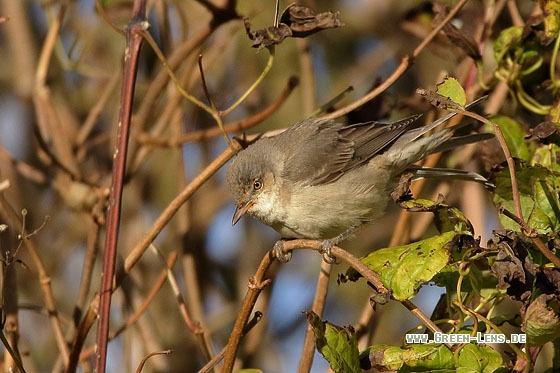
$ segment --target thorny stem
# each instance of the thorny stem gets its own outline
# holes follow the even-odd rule
[[[132,104],[134,95],[139,52],[142,41],[141,34],[147,29],[148,24],[145,20],[146,2],[142,0],[135,0],[133,7],[133,15],[130,23],[126,30],[126,50],[124,62],[123,79],[121,90],[121,106],[118,120],[115,150],[113,164],[107,223],[107,231],[105,241],[105,252],[103,260],[103,269],[100,293],[99,320],[96,339],[97,346],[96,373],[105,373],[108,344],[111,299],[116,263],[117,245],[119,232],[123,190],[130,126],[132,115]]]

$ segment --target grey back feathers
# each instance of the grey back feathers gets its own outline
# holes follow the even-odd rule
[[[304,119],[273,138],[263,138],[248,147],[247,152],[241,151],[228,170],[228,178],[241,177],[248,181],[261,176],[263,169],[268,170],[295,184],[301,183],[316,185],[333,182],[349,171],[366,164],[376,155],[386,152],[397,173],[402,172],[410,165],[416,162],[428,154],[448,150],[457,146],[479,141],[493,136],[489,134],[477,134],[460,137],[453,137],[453,131],[463,126],[462,124],[439,131],[427,136],[422,136],[455,115],[451,113],[426,126],[418,126],[417,121],[422,115],[414,115],[391,123],[369,122],[347,125],[330,120],[312,118]],[[255,165],[254,159],[259,159],[259,167]]]
[[[344,173],[366,164],[373,157],[381,152],[396,139],[412,127],[421,115],[416,115],[391,123],[368,122],[350,125],[344,125],[331,120],[308,118],[296,124],[272,139],[262,139],[251,145],[247,150],[264,158],[270,169],[274,168],[281,173],[282,177],[294,183],[304,182],[309,185],[316,185],[333,182],[341,177]],[[229,174],[247,173],[252,169],[236,158],[232,163],[230,169],[242,167],[248,169],[237,172],[230,171]],[[244,159],[243,151],[237,156]]]

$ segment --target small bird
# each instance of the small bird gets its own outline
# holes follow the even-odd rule
[[[309,118],[301,121],[274,137],[262,138],[238,153],[227,169],[226,179],[237,206],[232,222],[234,226],[245,213],[274,228],[284,238],[300,238],[322,240],[327,250],[338,243],[359,227],[380,217],[384,212],[402,173],[411,172],[414,179],[428,177],[461,179],[487,183],[485,178],[476,173],[452,169],[430,168],[413,165],[429,154],[452,149],[458,146],[491,138],[492,134],[477,134],[454,136],[454,131],[466,124],[462,123],[427,134],[454,115],[451,113],[427,126],[418,125],[419,114],[390,123],[371,122],[346,125],[329,119]]]

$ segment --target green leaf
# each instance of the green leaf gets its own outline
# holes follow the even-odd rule
[[[560,173],[560,161],[559,163],[560,155],[560,147],[555,144],[551,144],[539,147],[534,153],[533,157],[531,160],[531,164],[535,166],[537,165],[542,166],[554,172]]]
[[[332,370],[336,372],[353,373],[361,373],[362,370],[360,366],[359,355],[355,333],[351,327],[340,327],[321,320],[319,316],[312,311],[305,311],[307,319],[312,328],[315,335],[317,349],[329,363]]]
[[[544,15],[545,35],[548,38],[553,39],[557,39],[560,29],[560,2],[553,0],[543,1],[544,5],[543,14]]]
[[[432,278],[436,274],[447,265],[450,259],[449,244],[453,242],[458,233],[452,232],[445,232],[443,234],[410,244],[376,250],[360,260],[371,269],[379,274],[382,282],[390,290],[395,300],[405,300],[414,296],[422,284],[429,282]],[[352,270],[348,270],[347,276],[352,277]]]
[[[411,199],[399,203],[399,206],[413,212],[432,212],[434,215],[434,222],[437,228],[440,233],[447,232],[454,232],[464,234],[473,234],[473,228],[471,224],[465,216],[459,209],[451,207],[445,204],[425,199]]]
[[[500,354],[491,348],[486,346],[478,346],[471,343],[463,346],[460,351],[457,363],[457,372],[475,372],[492,373],[494,372],[503,366],[503,360]]]
[[[450,99],[454,102],[464,107],[466,103],[466,94],[463,88],[459,82],[455,78],[451,77],[446,77],[443,82],[438,84],[436,92],[440,95],[446,97]]]
[[[560,316],[559,318],[560,305],[559,301],[552,295],[548,295],[542,294],[535,299],[529,306],[525,314],[523,324],[527,339],[527,344],[531,346],[541,346],[550,341],[560,338]]]
[[[498,64],[502,64],[505,57],[513,50],[517,50],[520,46],[521,37],[523,32],[523,26],[514,26],[502,30],[494,44],[494,58]]]
[[[417,344],[404,347],[400,347],[387,345],[378,345],[370,346],[359,355],[362,362],[362,366],[370,366],[382,371],[389,370],[397,370],[401,372],[433,371],[444,372],[454,372],[455,362],[453,354],[446,346],[439,344]]]
[[[509,150],[513,157],[521,159],[527,162],[529,162],[533,156],[534,148],[534,143],[527,144],[524,139],[526,132],[518,122],[506,116],[492,116],[488,118],[499,126],[504,136]]]
[[[521,165],[516,165],[516,170],[523,216],[530,227],[537,229],[539,234],[545,234],[560,231],[560,202],[559,198],[560,188],[560,174],[551,171],[543,167],[529,167]],[[494,203],[497,207],[501,207],[505,208],[511,212],[515,212],[513,201],[510,175],[509,174],[509,169],[505,168],[495,174],[495,183],[496,187],[494,197]],[[500,214],[500,219],[505,228],[520,231],[518,225],[510,219]]]

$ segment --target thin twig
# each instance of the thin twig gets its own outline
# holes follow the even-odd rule
[[[256,125],[277,111],[293,91],[299,82],[297,78],[291,77],[285,87],[280,94],[278,98],[258,113],[245,119],[224,125],[224,131],[228,133],[235,132],[240,132],[250,128]],[[204,130],[195,131],[173,138],[162,138],[142,133],[137,136],[137,142],[157,146],[162,146],[177,147],[189,142],[197,142],[216,137],[222,134],[221,130],[215,126]]]
[[[141,34],[144,38],[150,45],[160,60],[168,75],[175,85],[176,89],[187,99],[197,106],[211,115],[214,113],[211,107],[205,104],[197,98],[186,91],[181,85],[177,77],[167,61],[163,53],[159,48],[157,44],[149,32],[146,30]]]
[[[453,19],[460,10],[469,0],[460,0],[439,25],[434,28],[430,33],[414,50],[411,55],[408,55],[404,57],[401,63],[389,77],[381,84],[361,98],[346,106],[324,117],[324,118],[333,119],[338,118],[354,110],[363,105],[387,90],[390,86],[398,80],[411,65],[413,61],[423,50],[439,33],[443,27]]]
[[[104,88],[99,98],[93,107],[92,107],[83,123],[80,127],[75,143],[76,148],[79,148],[86,141],[94,127],[95,124],[98,118],[118,83],[122,75],[122,71],[117,68],[110,78],[108,78]]]
[[[143,369],[146,362],[152,357],[160,355],[168,355],[174,352],[173,350],[169,349],[167,350],[155,352],[152,352],[142,359],[136,371],[136,373],[141,373]]]
[[[77,335],[73,340],[69,361],[65,373],[71,373],[76,372],[78,363],[80,359],[80,354],[88,334],[90,330],[93,326],[97,320],[98,314],[99,301],[99,297],[97,294],[92,301],[85,316],[78,329]]]
[[[186,324],[190,331],[194,334],[196,333],[196,328],[195,324],[190,316],[185,302],[181,293],[177,282],[171,268],[166,266],[165,259],[160,251],[153,243],[148,246],[152,249],[151,250],[156,256],[165,266],[167,276],[167,280],[171,288],[176,300],[179,304],[180,312]]]
[[[64,338],[56,304],[53,292],[51,286],[51,279],[39,254],[33,240],[25,239],[23,242],[37,270],[39,283],[44,297],[45,306],[51,325],[59,351],[64,360],[65,364],[68,362],[69,353],[69,349]],[[19,231],[23,231],[23,225],[21,220],[8,201],[3,193],[0,193],[0,212],[8,222],[10,226]]]
[[[414,303],[409,300],[404,300],[400,302],[418,319],[429,329],[433,332],[435,333],[437,332],[441,333],[442,332],[440,328],[435,325],[433,321],[418,308]]]
[[[207,38],[211,35],[214,29],[210,26],[203,28],[196,34],[177,47],[167,59],[167,67],[160,70],[156,76],[151,82],[139,106],[138,110],[135,114],[135,125],[139,128],[144,128],[145,124],[149,117],[153,112],[154,103],[155,103],[170,79],[170,75],[168,73],[168,69],[174,70],[202,45]]]
[[[231,141],[227,133],[224,129],[224,123],[223,125],[222,115],[220,111],[218,111],[213,100],[211,96],[207,85],[203,67],[202,62],[202,54],[199,54],[198,62],[199,70],[204,91],[208,101],[212,110],[212,114],[218,125],[218,127],[223,136],[224,139],[228,145],[233,148]]]
[[[299,76],[301,77],[301,90],[302,104],[301,102],[302,112],[306,115],[312,113],[315,107],[316,96],[315,91],[316,86],[315,77],[316,75],[313,68],[313,61],[308,38],[304,38],[302,39],[297,39],[296,44],[299,50],[298,56],[300,72]]]
[[[102,17],[109,26],[115,31],[120,34],[124,36],[125,32],[121,29],[113,22],[105,11],[105,10],[101,2],[101,0],[95,0],[95,5],[96,9],[102,16]]]
[[[116,338],[131,327],[143,314],[166,282],[167,276],[166,270],[164,269],[155,281],[152,287],[140,305],[135,310],[133,314],[127,319],[125,323],[111,333],[109,337],[110,342]],[[95,353],[96,346],[92,346],[80,352],[80,362],[88,359],[91,355]],[[170,253],[167,259],[167,267],[173,267],[177,259],[177,253]]]
[[[166,208],[158,218],[148,232],[136,246],[131,251],[125,260],[124,267],[125,272],[128,273],[140,258],[148,247],[176,213],[178,210],[192,195],[199,188],[233,156],[235,152],[230,148],[228,148],[210,164],[199,174],[193,180]],[[236,141],[232,142],[237,152],[242,146]]]

